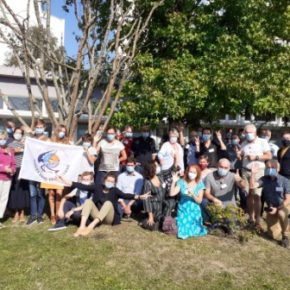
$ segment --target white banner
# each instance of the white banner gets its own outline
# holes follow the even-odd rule
[[[19,178],[40,182],[58,184],[57,180],[57,176],[60,175],[71,181],[77,181],[79,172],[79,168],[83,155],[83,148],[79,146],[61,144],[57,143],[42,141],[31,138],[26,138],[23,158]]]

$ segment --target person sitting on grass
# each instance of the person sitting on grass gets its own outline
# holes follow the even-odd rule
[[[138,195],[126,194],[119,190],[116,186],[117,177],[116,177],[114,172],[109,172],[105,175],[103,184],[96,184],[86,185],[81,183],[75,182],[70,182],[66,180],[60,175],[60,179],[67,185],[73,188],[77,188],[81,190],[85,190],[93,192],[92,200],[88,198],[84,203],[81,215],[81,223],[79,228],[74,234],[75,237],[81,236],[85,236],[92,232],[95,227],[103,223],[105,224],[114,225],[120,224],[121,218],[120,214],[118,210],[118,199],[139,200],[144,200],[151,196],[147,193],[142,195]],[[87,227],[86,225],[90,216],[93,220]]]
[[[58,231],[66,228],[67,224],[70,222],[79,225],[81,218],[81,212],[84,204],[87,199],[91,198],[90,192],[86,190],[80,190],[76,188],[68,194],[63,197],[60,203],[60,207],[58,213],[58,218],[57,222],[53,227],[48,230],[51,231]],[[85,185],[89,185],[93,183],[94,179],[94,172],[84,171],[80,176],[80,182]]]
[[[266,218],[267,229],[268,233],[271,237],[275,239],[282,233],[282,237],[281,244],[284,248],[289,246],[289,240],[287,235],[287,231],[289,223],[288,217],[290,212],[290,181],[286,178],[279,174],[279,164],[277,160],[270,160],[266,162],[265,176],[261,177],[258,181],[255,180],[257,172],[259,172],[260,168],[258,164],[252,167],[251,171],[250,188],[253,189],[259,187],[263,189],[263,194],[264,200],[268,207],[264,209],[267,213]]]

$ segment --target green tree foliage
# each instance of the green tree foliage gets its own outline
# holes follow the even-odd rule
[[[285,116],[289,115],[290,90],[290,3],[286,0],[275,1],[253,0],[234,0],[189,1],[185,0],[168,1],[157,11],[152,20],[148,37],[143,47],[142,53],[135,62],[134,73],[131,79],[127,84],[119,111],[115,114],[114,121],[121,124],[129,122],[138,125],[144,122],[156,125],[165,117],[175,121],[184,119],[197,124],[201,119],[211,122],[226,114],[247,113],[254,113],[258,115],[269,113]]]

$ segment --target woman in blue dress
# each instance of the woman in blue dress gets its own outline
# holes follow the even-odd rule
[[[204,184],[201,180],[201,172],[200,168],[196,165],[191,165],[186,169],[185,174],[183,179],[179,179],[177,174],[173,175],[173,180],[170,192],[170,196],[175,196],[180,193],[180,199],[178,205],[177,214],[177,218],[178,238],[185,239],[190,237],[194,237],[203,236],[207,234],[207,230],[203,225],[200,203],[202,202],[203,194],[205,188]]]

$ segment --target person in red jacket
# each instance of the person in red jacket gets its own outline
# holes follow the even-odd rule
[[[14,174],[16,170],[16,162],[13,150],[7,147],[7,143],[8,137],[7,133],[1,130],[0,135],[0,220],[3,218],[6,208],[8,200],[11,184],[12,177]],[[0,222],[0,228],[4,226]]]

